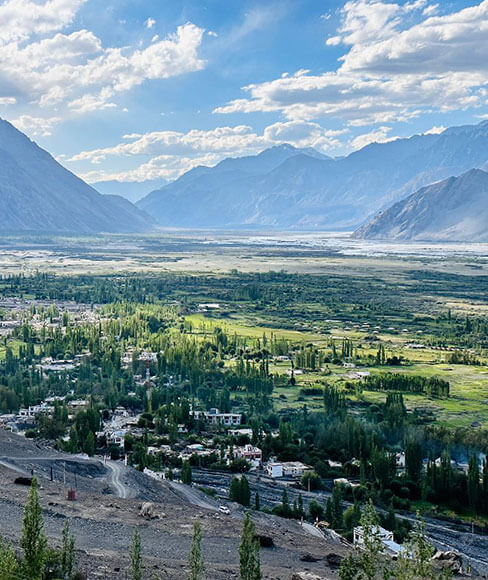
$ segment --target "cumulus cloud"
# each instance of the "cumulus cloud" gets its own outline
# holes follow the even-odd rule
[[[336,70],[325,71],[321,74],[299,73],[244,87],[247,96],[214,109],[216,113],[282,112],[288,120],[310,120],[331,115],[345,120],[352,125],[381,124],[408,120],[426,111],[446,111],[481,106],[485,89],[488,85],[488,61],[485,54],[488,41],[488,0],[449,14],[436,16],[436,5],[420,0],[403,4],[378,0],[349,0],[344,6],[340,25],[336,35],[329,37],[326,43],[330,46],[344,45],[345,51]]]
[[[227,157],[255,154],[271,146],[288,143],[300,148],[313,147],[322,152],[330,151],[341,146],[340,137],[346,130],[328,130],[315,123],[290,121],[276,123],[266,127],[262,134],[258,134],[249,126],[245,125],[217,127],[211,130],[191,130],[185,133],[176,131],[164,131],[124,135],[121,142],[111,147],[101,148],[81,152],[69,158],[68,163],[88,163],[97,165],[115,158],[149,158],[134,169],[116,173],[104,170],[96,170],[85,173],[83,177],[92,181],[104,179],[116,179],[140,181],[160,177],[173,179],[197,165],[206,164],[214,164]]]
[[[354,149],[359,149],[364,147],[372,143],[383,143],[395,140],[398,138],[396,137],[388,137],[392,127],[382,126],[377,129],[373,131],[360,135],[354,138],[351,142],[351,147]]]
[[[423,133],[426,135],[432,134],[437,135],[443,133],[446,129],[446,127],[442,126],[433,126],[428,130]]]
[[[57,117],[45,118],[28,115],[22,115],[11,122],[21,131],[28,131],[33,136],[41,136],[45,137],[51,135],[52,129],[61,119]]]
[[[174,32],[162,40],[155,36],[147,46],[127,47],[116,47],[104,46],[102,41],[91,30],[81,29],[65,32],[66,27],[74,25],[76,15],[86,0],[48,0],[41,3],[30,0],[8,0],[0,5],[0,91],[9,92],[16,100],[19,112],[24,113],[23,126],[27,126],[28,113],[36,106],[47,111],[46,117],[62,119],[67,116],[116,107],[116,95],[150,80],[163,79],[202,69],[205,62],[198,56],[204,30],[189,22],[180,26]],[[147,28],[152,28],[156,22],[150,17],[146,22]]]
[[[156,22],[156,20],[150,17],[145,21],[146,28],[151,29],[155,26]]]

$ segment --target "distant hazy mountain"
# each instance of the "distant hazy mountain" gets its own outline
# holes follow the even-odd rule
[[[145,210],[165,226],[216,227],[260,226],[282,228],[315,229],[342,229],[356,227],[397,200],[406,197],[423,186],[452,175],[457,175],[488,162],[488,121],[478,125],[451,128],[438,135],[419,135],[382,144],[372,144],[343,158],[332,159],[310,150],[300,150],[288,145],[273,147],[256,156],[224,160],[213,168],[199,167],[188,172],[175,181],[153,192],[138,202],[138,207]]]
[[[0,120],[0,231],[28,230],[33,231],[87,233],[100,232],[140,232],[148,229],[153,222],[150,218],[125,199],[118,196],[106,196],[102,195],[55,161],[51,155],[39,147],[23,134],[6,121]]]
[[[115,180],[101,181],[90,184],[99,192],[106,195],[119,195],[134,203],[142,198],[152,191],[162,187],[168,182],[163,179],[155,179],[141,182],[127,182]]]
[[[473,169],[457,177],[452,177],[425,187],[381,213],[354,233],[355,238],[384,238],[394,240],[433,240],[456,241],[488,241],[488,173],[479,169]]]

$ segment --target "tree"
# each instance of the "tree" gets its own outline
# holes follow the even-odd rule
[[[25,505],[21,542],[21,546],[24,555],[23,560],[23,567],[24,573],[28,579],[36,579],[40,578],[46,561],[47,551],[47,539],[44,533],[44,524],[40,502],[37,479],[33,478],[26,506]]]
[[[383,555],[383,545],[379,533],[379,524],[377,515],[371,500],[366,504],[360,520],[360,524],[363,529],[364,545],[359,558],[360,565],[365,577],[369,580],[375,580],[384,574],[386,568]]]
[[[184,461],[182,466],[181,475],[181,479],[183,483],[187,485],[191,485],[192,481],[192,470],[189,462],[188,461]]]
[[[259,493],[260,492],[256,491],[255,496],[255,505],[254,507],[256,511],[260,511],[260,498]]]
[[[387,561],[383,553],[383,546],[379,532],[379,524],[377,515],[374,508],[373,504],[370,500],[366,505],[361,515],[360,524],[363,534],[363,543],[359,552],[355,555],[344,560],[341,567],[339,576],[340,580],[351,580],[356,579],[367,580],[376,580],[390,577]]]
[[[417,512],[417,520],[408,540],[405,544],[405,549],[399,556],[397,566],[395,572],[395,576],[402,580],[413,580],[418,578],[432,580],[442,577],[438,570],[435,567],[431,560],[434,550],[427,540],[425,534],[425,526],[423,521]]]
[[[416,441],[407,441],[405,448],[405,465],[408,476],[414,483],[419,483],[421,475],[423,463],[423,457],[422,448],[420,444]]]
[[[140,533],[137,527],[134,529],[132,543],[129,551],[130,557],[131,579],[134,580],[142,580],[142,567],[141,544]]]
[[[201,526],[199,522],[195,522],[189,557],[189,563],[190,571],[189,580],[203,580],[204,564],[201,546],[202,535]]]
[[[259,541],[255,538],[255,527],[251,519],[249,514],[246,514],[243,529],[239,551],[240,568],[239,569],[239,580],[262,580],[260,565]]]
[[[309,504],[309,511],[310,517],[314,520],[319,520],[323,518],[324,516],[324,510],[321,504],[320,504],[315,500],[311,500]]]
[[[250,507],[251,493],[249,483],[246,477],[244,475],[240,478],[234,477],[231,481],[229,492],[229,499],[246,507]]]
[[[20,576],[20,568],[15,551],[11,545],[7,544],[0,537],[0,578],[3,580],[17,580]]]
[[[282,494],[282,501],[281,506],[282,516],[288,518],[291,516],[291,510],[290,506],[287,492],[286,488],[284,488]]]
[[[87,455],[91,457],[94,455],[95,451],[95,438],[94,433],[90,431],[87,435],[85,441],[84,440],[83,450]]]
[[[239,503],[241,498],[240,493],[241,487],[239,478],[235,477],[233,477],[230,484],[229,493],[229,499],[234,502]]]
[[[342,500],[342,492],[340,486],[335,485],[333,489],[331,500],[331,514],[332,518],[330,522],[332,526],[335,530],[343,529],[344,525],[343,519]]]
[[[476,511],[476,509],[479,503],[480,491],[480,475],[478,459],[474,454],[469,459],[467,482],[467,486],[468,500],[471,508]]]
[[[75,556],[75,540],[72,534],[71,535],[69,522],[67,519],[63,525],[62,534],[62,545],[60,558],[61,562],[61,568],[64,580],[72,580]]]
[[[250,506],[251,493],[249,483],[247,478],[243,475],[241,478],[240,483],[240,492],[241,500],[240,502],[243,506],[248,507]]]
[[[322,483],[320,476],[314,471],[308,471],[303,474],[301,480],[301,484],[303,488],[309,491],[314,490],[321,489]]]

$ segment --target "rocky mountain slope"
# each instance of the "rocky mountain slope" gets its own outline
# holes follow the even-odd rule
[[[34,231],[83,233],[106,232],[141,232],[146,230],[152,225],[152,220],[128,201],[118,196],[103,196],[59,164],[53,157],[6,121],[0,120],[0,205],[3,209],[0,213],[0,231]]]
[[[473,169],[457,177],[451,177],[423,188],[379,214],[368,223],[355,232],[354,236],[358,238],[384,238],[394,240],[432,240],[455,241],[488,241],[488,173],[479,169]]]
[[[206,578],[214,580],[237,580],[240,537],[245,509],[235,504],[225,502],[231,512],[227,515],[219,512],[219,503],[195,488],[174,482],[154,479],[119,462],[109,462],[118,465],[121,477],[115,482],[103,461],[71,456],[38,446],[35,442],[0,429],[0,512],[2,537],[18,546],[28,488],[14,483],[16,476],[30,476],[31,468],[39,479],[45,529],[51,545],[60,545],[63,522],[69,517],[71,529],[76,539],[76,564],[89,579],[120,580],[128,577],[124,571],[129,569],[128,555],[134,528],[140,527],[144,571],[143,578],[149,580],[156,577],[166,580],[180,580],[189,576],[188,557],[195,520],[201,523],[203,536],[202,545],[205,558]],[[288,580],[296,573],[307,570],[320,578],[337,579],[337,562],[350,551],[342,543],[320,536],[312,526],[302,526],[297,522],[258,512],[252,514],[258,533],[273,540],[274,547],[261,549],[263,578],[267,580]],[[151,502],[154,519],[141,517],[142,502]],[[116,483],[120,483],[134,492],[128,497],[120,497]],[[76,501],[67,501],[67,491],[76,483]],[[53,468],[54,481],[50,481],[50,468]]]
[[[138,202],[138,206],[166,226],[197,227],[236,227],[241,226],[307,229],[344,229],[356,227],[398,199],[402,199],[425,185],[452,175],[458,175],[474,167],[480,167],[488,161],[488,121],[477,125],[450,128],[441,134],[419,135],[382,144],[372,144],[343,158],[332,159],[309,149],[300,150],[288,145],[271,148],[256,156],[225,160],[214,167],[198,167],[183,175],[177,180],[150,194]]]

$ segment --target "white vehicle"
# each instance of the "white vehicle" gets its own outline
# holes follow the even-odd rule
[[[224,514],[229,515],[230,513],[230,512],[229,508],[223,505],[222,504],[219,508],[219,511]]]

